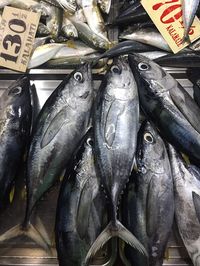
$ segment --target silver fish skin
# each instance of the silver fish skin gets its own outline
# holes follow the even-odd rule
[[[198,107],[194,101],[183,88],[178,85],[177,81],[158,65],[152,61],[138,54],[129,55],[129,62],[137,82],[138,87],[140,88],[139,95],[141,107],[148,118],[154,123],[161,133],[164,138],[180,150],[192,157],[200,161],[200,138],[198,116],[194,115],[198,109]]]
[[[63,18],[62,27],[61,29],[64,35],[69,38],[78,38],[78,32],[73,24],[70,20],[66,13],[64,13]]]
[[[137,171],[132,173],[132,175],[123,198],[123,220],[124,224],[141,242],[149,253],[149,260],[136,251],[132,249],[127,245],[125,251],[127,257],[132,265],[139,266],[147,265],[154,266],[162,266],[163,262],[164,254],[174,219],[174,199],[173,182],[170,164],[167,151],[164,143],[158,132],[150,123],[145,121],[142,125],[138,134],[137,157],[136,155],[137,167]]]
[[[56,237],[56,244],[58,255],[59,265],[62,266],[66,265],[71,266],[83,266],[85,257],[90,247],[105,225],[107,218],[105,195],[101,189],[100,179],[95,170],[93,151],[93,139],[92,134],[87,134],[87,136],[77,155],[73,162],[72,169],[69,175],[67,171],[60,190],[57,208],[56,225],[55,229]]]
[[[106,39],[104,40],[108,42],[107,33],[105,26],[105,24],[102,16],[95,0],[82,0],[82,6],[84,14],[86,18],[88,24],[91,30],[97,35],[101,38]]]
[[[94,153],[96,166],[100,175],[102,184],[103,184],[108,201],[108,209],[111,219],[107,226],[98,237],[88,252],[86,259],[86,263],[95,254],[97,250],[111,238],[117,236],[121,238],[133,247],[138,249],[141,253],[146,254],[145,250],[138,240],[121,224],[117,217],[118,213],[117,210],[121,194],[128,180],[132,167],[136,148],[137,134],[139,123],[139,106],[137,86],[127,61],[125,58],[116,58],[110,69],[107,73],[103,82],[99,90],[99,94],[97,98],[94,114]]]
[[[200,2],[200,0],[182,0],[183,19],[184,25],[184,37],[182,37],[186,40],[190,40],[189,35],[190,28],[193,23],[198,7]]]
[[[131,32],[125,32],[120,35],[121,40],[122,39],[133,40],[150,45],[158,48],[165,51],[170,52],[171,52],[171,49],[165,40],[162,36],[158,31],[157,29],[151,28],[144,28],[142,29],[137,29]]]
[[[56,0],[57,3],[66,11],[70,12],[71,14],[75,13],[75,12],[77,9],[77,5],[76,0]]]
[[[48,6],[48,12],[51,14],[47,17],[46,22],[47,29],[49,30],[49,31],[52,37],[55,38],[59,35],[61,31],[63,15],[63,11],[61,9],[51,5]]]
[[[191,258],[194,266],[200,266],[200,169],[193,165],[187,166],[186,165],[183,160],[173,147],[169,144],[169,153],[174,183],[175,210],[175,214],[176,222],[178,226],[179,232],[189,255]]]
[[[30,133],[31,125],[31,113],[32,115],[31,102],[30,91],[29,87],[30,85],[28,77],[22,77],[12,83],[3,93],[0,98],[0,165],[0,210],[5,208],[9,198],[9,194],[19,169],[19,166],[22,160],[26,147],[29,142]]]

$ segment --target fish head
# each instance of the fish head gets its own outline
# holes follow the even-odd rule
[[[107,73],[107,78],[106,95],[111,99],[123,100],[125,101],[134,99],[137,94],[137,89],[136,82],[134,78],[131,70],[128,63],[127,59],[124,57],[119,57],[114,59],[113,63]]]
[[[69,87],[68,85],[70,98],[71,103],[75,106],[76,109],[80,108],[81,109],[86,109],[86,110],[90,109],[92,101],[93,101],[93,90],[92,75],[91,68],[90,64],[86,63],[76,70],[72,72],[69,78]]]
[[[138,138],[138,144],[136,157],[137,161],[137,165],[138,171],[143,173],[144,174],[149,171],[153,172],[154,173],[159,174],[163,173],[163,165],[167,156],[167,152],[163,141],[159,135],[157,131],[150,123],[145,121],[142,125],[139,131]]]
[[[154,62],[144,56],[137,54],[133,54],[129,55],[129,63],[137,82],[141,87],[145,84],[147,89],[152,93],[158,95],[164,93],[177,86],[177,84],[176,80],[169,75],[164,69]]]
[[[11,86],[6,90],[4,92],[1,98],[1,107],[5,109],[8,117],[15,117],[22,118],[28,115],[29,115],[30,111],[31,102],[30,91],[30,83],[28,78],[29,77],[23,76],[18,79],[18,80],[11,84]]]

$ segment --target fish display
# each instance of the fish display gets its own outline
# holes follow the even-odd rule
[[[161,133],[161,134],[168,142],[173,144],[177,148],[198,161],[200,158],[199,154],[200,148],[200,131],[195,130],[199,128],[199,122],[193,120],[197,119],[192,114],[192,110],[197,110],[197,106],[193,100],[188,96],[178,84],[176,80],[165,71],[158,65],[152,61],[140,55],[135,54],[133,55],[129,55],[129,59],[130,65],[134,73],[139,89],[139,95],[141,107],[146,116],[154,123]],[[190,106],[186,105],[187,99]]]
[[[186,166],[186,165],[180,156],[173,147],[169,145],[169,153],[174,183],[174,187],[175,207],[175,216],[179,231],[180,234],[188,253],[192,260],[194,266],[199,266],[200,264],[200,209],[200,171],[197,167],[192,165]]]
[[[28,142],[30,136],[32,108],[31,109],[30,85],[28,77],[23,76],[18,79],[11,84],[3,93],[0,98],[0,145],[1,149],[0,158],[0,210],[5,208],[6,204],[9,200],[9,194],[11,190],[14,181],[18,172],[19,166],[22,160],[25,153],[25,149],[27,148]]]
[[[92,133],[88,133],[84,142],[72,164],[72,171],[70,171],[69,178],[67,173],[63,181],[59,196],[57,210],[55,231],[56,233],[56,243],[58,254],[59,265],[63,266],[67,265],[72,266],[79,266],[84,265],[85,256],[86,256],[89,249],[103,228],[106,224],[107,218],[105,195],[101,189],[99,177],[96,173],[94,162],[93,149],[93,142]]]
[[[100,87],[95,106],[94,117],[94,155],[98,170],[97,172],[100,176],[108,201],[108,209],[111,220],[106,227],[97,238],[88,252],[86,259],[86,262],[110,239],[117,236],[124,240],[124,241],[140,251],[144,255],[146,255],[146,251],[142,245],[121,223],[118,218],[118,207],[121,194],[127,182],[132,169],[133,161],[136,149],[137,132],[139,125],[139,104],[138,99],[137,86],[130,68],[126,59],[116,58],[113,63],[110,69],[107,73],[105,79]]]
[[[122,209],[124,225],[131,231],[144,246],[148,252],[149,256],[148,259],[135,250],[126,245],[125,254],[131,265],[141,266],[145,265],[158,266],[162,266],[163,262],[164,254],[174,218],[174,200],[173,183],[171,169],[167,151],[164,143],[156,130],[152,127],[150,123],[145,121],[142,125],[138,135],[138,143],[136,160],[137,162],[137,171],[132,173],[132,175],[126,191],[123,198],[123,207]]]

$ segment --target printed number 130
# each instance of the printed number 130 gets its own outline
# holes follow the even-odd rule
[[[19,19],[13,19],[9,21],[9,29],[11,30],[11,34],[7,34],[4,38],[2,44],[3,44],[3,48],[9,52],[7,53],[0,53],[0,57],[4,58],[5,60],[6,61],[17,62],[18,57],[21,47],[22,43],[20,35],[26,31],[26,25],[24,21]]]

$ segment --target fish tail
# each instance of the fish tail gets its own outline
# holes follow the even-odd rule
[[[26,236],[32,240],[36,243],[41,247],[50,253],[50,248],[47,241],[46,241],[41,233],[31,224],[30,224],[25,227],[21,224],[19,224],[11,228],[0,236],[0,242],[4,242],[4,241],[12,239],[16,237],[22,236]]]
[[[144,255],[148,257],[148,254],[145,248],[131,232],[123,226],[119,220],[114,221],[116,222],[111,221],[107,226],[97,238],[89,250],[85,259],[85,265],[88,265],[89,260],[94,256],[99,249],[103,247],[105,243],[107,243],[110,239],[114,237],[118,237],[128,244],[130,245]]]
[[[183,39],[183,43],[189,43],[190,45],[191,41],[189,37],[189,33],[188,35],[189,31],[190,30],[186,30],[184,33]]]

